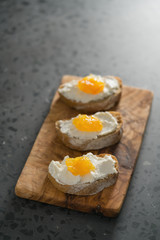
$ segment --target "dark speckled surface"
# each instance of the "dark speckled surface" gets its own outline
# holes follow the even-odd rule
[[[46,240],[57,239],[92,239],[111,239],[120,240],[127,239],[156,240],[160,239],[160,142],[160,127],[159,123],[160,115],[159,108],[160,96],[159,92],[160,86],[160,53],[159,49],[160,37],[160,17],[159,13],[160,1],[140,0],[130,1],[88,0],[46,0],[32,1],[0,0],[0,146],[0,167],[1,171],[0,178],[0,239],[8,240],[13,239],[17,240],[22,239]],[[84,75],[90,72],[100,74],[111,74],[120,76],[126,85],[149,89],[154,92],[154,99],[151,112],[139,157],[121,213],[115,220],[93,214],[81,213],[15,197],[14,190],[15,185],[43,121],[48,112],[51,100],[63,74]]]

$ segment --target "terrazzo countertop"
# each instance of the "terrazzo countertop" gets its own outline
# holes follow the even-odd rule
[[[160,18],[159,11],[160,1],[138,0],[133,1],[85,0],[40,0],[35,1],[1,0],[0,5],[0,141],[0,167],[1,171],[0,178],[0,239],[7,240],[13,239],[18,240],[22,239],[47,240],[56,239],[60,240],[65,239],[87,239],[96,240],[110,239],[122,240],[126,239],[157,240],[160,235],[160,150],[160,113],[159,108],[160,96],[159,92],[160,86],[160,55],[159,51],[160,35]],[[63,75],[67,74],[74,75],[85,75],[89,73],[116,75],[121,77],[125,85],[148,89],[154,92],[154,98],[151,111],[139,156],[123,207],[119,216],[113,219],[94,214],[82,213],[16,197],[14,191],[15,185],[32,147],[41,126],[49,110],[51,101]]]

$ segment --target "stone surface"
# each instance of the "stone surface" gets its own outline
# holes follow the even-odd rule
[[[152,1],[139,0],[133,1],[103,0],[97,1],[67,0],[55,1],[57,0],[21,1],[14,0],[10,1],[1,0],[0,5],[0,109],[0,167],[1,171],[0,178],[0,239],[36,239],[40,240],[45,239],[142,239],[154,240],[159,239],[160,229],[160,180],[159,176],[160,164],[160,148],[159,137],[160,128],[159,121],[160,117],[159,106],[160,98],[159,94],[160,82],[159,64],[160,60],[159,48],[160,36],[160,21],[159,10],[160,4],[158,0]],[[125,85],[148,89],[154,91],[154,99],[151,112],[139,157],[122,210],[118,218],[111,219],[94,214],[81,213],[45,204],[17,198],[14,193],[14,187],[42,123],[49,110],[50,103],[63,74],[84,75],[91,72],[104,75],[108,74],[121,76]]]

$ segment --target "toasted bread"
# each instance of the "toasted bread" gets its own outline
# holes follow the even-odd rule
[[[85,103],[75,101],[65,97],[60,91],[59,94],[62,101],[72,108],[73,108],[79,111],[89,113],[93,113],[99,111],[103,111],[108,110],[117,105],[120,99],[122,91],[122,80],[118,77],[111,76],[107,76],[105,77],[112,78],[117,79],[117,80],[119,83],[119,88],[116,92],[111,95],[99,100],[92,101]],[[64,87],[64,84],[63,84],[58,88],[60,89]]]
[[[118,175],[118,162],[116,157],[112,155],[111,155],[114,160],[115,160],[115,167],[117,171],[117,173],[107,175],[106,177],[102,179],[98,179],[93,182],[89,183],[85,183],[70,185],[63,185],[57,182],[52,175],[48,172],[48,177],[51,182],[55,188],[56,187],[59,190],[65,193],[73,194],[77,195],[81,195],[85,196],[87,195],[91,195],[95,194],[112,185],[116,182]],[[111,154],[100,154],[96,156],[103,157],[106,155],[110,155]]]
[[[100,148],[108,147],[117,143],[121,138],[123,130],[122,129],[122,117],[120,113],[118,112],[109,111],[111,112],[109,113],[113,115],[112,116],[116,118],[118,125],[115,131],[111,133],[101,136],[99,136],[95,139],[81,139],[74,137],[70,137],[68,134],[64,133],[61,132],[60,123],[59,121],[56,121],[55,125],[56,127],[56,131],[58,136],[64,144],[65,145],[70,148],[73,149],[80,151],[84,151],[102,149]]]

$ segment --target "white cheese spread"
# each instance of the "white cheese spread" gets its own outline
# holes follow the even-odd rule
[[[119,82],[114,78],[100,77],[102,76],[92,75],[104,82],[105,85],[103,91],[97,94],[89,94],[82,91],[78,88],[78,80],[73,80],[67,83],[63,84],[63,86],[58,89],[59,93],[60,93],[66,98],[72,100],[76,102],[87,103],[91,101],[95,101],[103,99],[115,93],[119,88]]]
[[[118,173],[115,167],[115,161],[112,157],[111,155],[106,155],[103,157],[99,157],[91,153],[87,153],[85,156],[89,158],[92,163],[95,167],[95,170],[83,176],[77,175],[78,176],[73,175],[69,170],[68,172],[67,166],[65,162],[68,157],[69,159],[69,156],[66,156],[62,162],[52,160],[49,166],[49,169],[48,169],[51,176],[59,183],[63,185],[70,185],[87,183],[91,183],[99,179],[101,179],[105,178],[110,174]]]
[[[78,130],[72,122],[73,118],[69,120],[61,120],[59,121],[60,127],[60,131],[65,134],[72,138],[74,137],[75,138],[87,140],[88,139],[92,140],[93,139],[97,139],[99,135],[100,136],[101,136],[114,132],[116,129],[118,124],[116,118],[112,116],[113,115],[106,111],[104,112],[98,112],[95,114],[91,116],[93,116],[97,117],[101,122],[103,126],[102,130],[98,132],[87,132]]]

